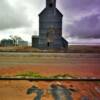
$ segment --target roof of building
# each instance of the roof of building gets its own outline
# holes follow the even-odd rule
[[[39,16],[40,16],[47,15],[45,14],[51,13],[51,16],[53,12],[52,11],[52,9],[45,8],[42,12],[40,12]],[[54,16],[58,15],[57,16],[63,17],[63,15],[56,7],[54,10],[55,15],[54,13]],[[50,11],[51,11],[51,12],[50,12]]]

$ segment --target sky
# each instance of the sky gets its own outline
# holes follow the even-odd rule
[[[70,44],[100,44],[100,0],[57,0],[57,7],[61,12],[64,16],[63,17],[63,36],[68,40]],[[32,35],[38,35],[39,33],[39,24],[38,19],[39,21],[38,15],[45,7],[45,0],[0,0],[0,40],[4,38],[9,38],[10,35],[16,35],[22,37],[23,39],[28,41],[31,42],[31,39]]]

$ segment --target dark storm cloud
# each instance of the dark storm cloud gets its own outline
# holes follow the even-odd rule
[[[29,26],[30,24],[28,19],[26,19],[28,18],[24,16],[26,16],[24,12],[23,11],[25,10],[21,11],[23,12],[19,11],[23,9],[18,10],[20,9],[17,8],[13,8],[15,7],[11,6],[7,0],[0,0],[0,30],[3,30],[12,28],[16,28],[20,27]]]
[[[59,0],[58,1],[59,5],[61,5],[64,11],[64,13],[66,13],[67,15],[68,12],[72,14],[79,14],[85,12],[83,13],[90,11],[92,11],[94,9],[99,9],[100,11],[100,0],[61,0],[63,1]]]
[[[64,15],[64,29],[67,34],[68,32],[71,37],[88,38],[100,38],[100,0],[62,0],[62,2],[60,2],[60,0],[58,1],[60,5],[59,6],[61,5],[61,8],[60,8]]]
[[[67,26],[67,31],[71,34],[69,35],[73,37],[77,36],[75,37],[88,38],[100,38],[100,15],[98,14],[96,15],[87,16],[78,21],[76,21],[71,25]]]

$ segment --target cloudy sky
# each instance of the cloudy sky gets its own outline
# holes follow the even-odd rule
[[[96,44],[100,44],[100,0],[57,0],[57,8],[62,12],[64,16],[63,21],[63,36],[71,43],[76,43],[89,44],[91,43]],[[21,37],[25,40],[28,40],[30,43],[31,41],[31,36],[34,35],[38,35],[39,32],[38,27],[38,15],[42,10],[45,6],[45,0],[0,0],[0,40],[3,38],[9,38],[10,35],[17,35]]]

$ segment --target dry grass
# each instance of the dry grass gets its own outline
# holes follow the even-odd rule
[[[100,53],[100,46],[96,46],[82,45],[69,45],[68,49],[59,49],[61,50],[57,49],[53,50],[52,49],[46,50],[41,50],[37,48],[33,48],[29,46],[27,47],[21,47],[23,46],[19,47],[0,47],[0,52],[62,52],[75,53]]]
[[[69,52],[78,53],[100,53],[100,46],[95,46],[89,45],[91,46],[87,45],[70,45],[68,51],[67,52],[71,53]]]

